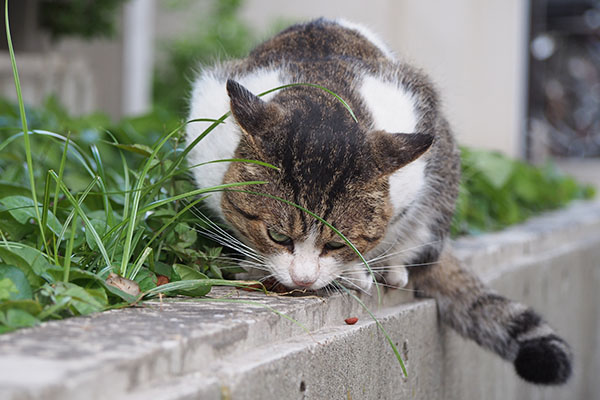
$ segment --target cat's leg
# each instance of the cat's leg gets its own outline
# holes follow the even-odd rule
[[[527,381],[542,384],[558,384],[566,382],[571,374],[572,355],[568,344],[531,308],[496,294],[469,271],[462,267],[447,247],[440,257],[440,262],[424,268],[410,269],[410,279],[418,295],[436,298],[441,319],[462,335],[471,339],[509,361],[513,362],[517,373]]]

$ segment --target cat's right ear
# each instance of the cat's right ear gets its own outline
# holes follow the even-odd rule
[[[255,137],[261,135],[278,121],[282,113],[279,106],[264,101],[234,80],[228,79],[226,85],[227,90],[230,100],[230,107],[233,115],[238,124],[246,134]]]
[[[384,131],[374,131],[369,134],[369,139],[371,143],[375,165],[382,175],[388,175],[417,159],[429,149],[433,143],[434,139],[433,135],[422,133],[407,134],[399,133],[392,134]]]

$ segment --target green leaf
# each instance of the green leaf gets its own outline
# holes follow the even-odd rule
[[[32,199],[28,197],[17,195],[13,196],[10,196],[0,199],[0,203],[7,207],[8,211],[19,223],[24,224],[28,223],[28,221],[36,219],[36,213],[34,203]],[[51,211],[48,211],[48,215],[47,224],[49,229],[54,233],[58,235],[62,229],[62,225]],[[38,208],[42,208],[39,204]]]
[[[6,234],[8,234],[13,241],[19,241],[25,236],[36,229],[33,225],[23,225],[19,223],[7,212],[4,214],[0,212],[0,231],[2,231]]]
[[[0,279],[0,301],[8,300],[9,299],[19,293],[19,291],[14,283],[11,279],[7,278],[4,278]]]
[[[483,174],[488,181],[493,187],[498,189],[503,187],[509,179],[513,171],[513,162],[509,159],[496,152],[480,151],[470,151],[469,160],[480,173]]]
[[[6,264],[10,264],[19,268],[25,275],[30,285],[35,288],[40,286],[44,282],[41,278],[51,266],[42,252],[26,245],[14,243],[0,243],[0,257]]]
[[[149,146],[141,144],[124,144],[109,142],[105,142],[107,143],[118,148],[134,153],[144,155],[142,156],[148,157],[152,155],[152,150]]]
[[[178,223],[175,227],[175,231],[178,237],[177,246],[182,249],[190,246],[194,244],[197,238],[197,232],[188,225],[184,223]]]
[[[173,268],[182,281],[193,280],[199,280],[208,279],[208,277],[192,268],[179,264],[174,264]],[[204,285],[203,286],[201,282],[199,287],[193,289],[181,290],[181,294],[182,293],[189,296],[203,296],[209,293],[211,288],[211,284]],[[160,286],[162,287],[166,285]]]
[[[112,294],[117,297],[125,301],[126,303],[131,304],[135,303],[137,301],[137,297],[127,293],[111,285],[107,285],[107,284],[103,282],[103,286],[108,293]]]
[[[144,296],[151,296],[160,293],[171,293],[181,294],[194,297],[199,297],[204,296],[209,293],[213,283],[216,280],[202,279],[193,279],[191,280],[185,280],[172,282],[159,286],[144,293]],[[228,283],[233,281],[222,281]]]
[[[27,188],[10,182],[0,181],[0,192],[5,196],[28,196],[30,193],[29,189]]]
[[[26,277],[22,270],[14,266],[0,265],[0,282],[7,280],[14,285],[14,292],[5,297],[2,290],[2,286],[0,283],[0,299],[3,300],[8,299],[15,300],[32,299],[32,290]]]
[[[42,311],[42,307],[39,302],[32,300],[9,300],[0,303],[0,312],[6,311],[12,309],[19,309],[25,311],[30,314],[36,316]]]
[[[71,266],[69,274],[69,282],[77,281],[81,281],[77,283],[88,282],[86,281],[101,283],[103,280],[95,274],[91,272],[83,270],[77,267]],[[46,273],[52,277],[54,281],[62,281],[64,272],[63,269],[64,268],[53,265],[47,269]]]
[[[156,287],[157,278],[153,272],[146,268],[141,268],[137,274],[134,280],[139,284],[141,293]]]
[[[108,305],[106,300],[104,301],[89,292],[85,289],[77,285],[70,283],[61,283],[56,284],[55,291],[55,295],[58,301],[59,301],[66,297],[72,298],[70,302],[74,309],[81,315],[85,315],[101,311]]]
[[[40,321],[32,315],[25,311],[20,309],[10,309],[2,316],[4,317],[2,321],[4,324],[11,328],[18,328],[29,327],[37,325]]]
[[[160,275],[166,276],[170,280],[172,276],[172,267],[169,265],[165,263],[159,261],[154,264],[154,270],[155,274]]]

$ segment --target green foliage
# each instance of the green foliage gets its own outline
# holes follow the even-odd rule
[[[210,12],[201,16],[199,21],[193,25],[193,29],[183,37],[163,44],[167,55],[167,61],[162,65],[158,67],[154,77],[153,94],[155,104],[183,118],[187,108],[186,102],[191,89],[190,84],[194,77],[194,72],[201,65],[213,64],[220,58],[233,58],[245,56],[255,41],[256,34],[237,15],[243,0],[213,0]]]
[[[200,199],[191,201],[201,194],[192,183],[183,161],[184,147],[179,120],[161,111],[113,124],[103,114],[73,118],[52,99],[42,109],[27,109],[29,126],[37,132],[29,134],[38,199],[34,202],[29,185],[29,173],[26,167],[24,136],[18,127],[20,123],[18,109],[9,102],[0,100],[0,268],[0,331],[7,331],[49,319],[85,314],[137,301],[138,297],[129,295],[104,282],[111,270],[138,283],[142,293],[155,294],[159,275],[173,283],[190,280],[190,284],[167,287],[159,291],[199,296],[208,293],[213,279],[222,279],[233,263],[221,257],[221,248],[196,234],[199,223],[193,212]],[[41,237],[40,224],[46,237]]]
[[[120,8],[127,0],[103,0],[99,1],[79,0],[41,0],[39,3],[39,22],[41,26],[49,32],[53,38],[58,38],[68,36],[80,36],[86,39],[90,39],[96,37],[109,37],[113,35],[115,31],[115,22],[117,14]]]
[[[501,229],[512,224],[516,224],[540,212],[561,207],[575,199],[587,199],[595,196],[593,187],[579,185],[573,178],[560,174],[554,165],[550,163],[540,169],[520,161],[510,159],[498,153],[462,148],[462,180],[452,228],[452,235],[473,234]]]

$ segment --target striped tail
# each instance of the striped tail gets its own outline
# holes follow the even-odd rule
[[[446,249],[440,258],[441,262],[426,268],[410,268],[410,278],[420,296],[436,298],[441,319],[462,335],[473,340],[483,347],[493,351],[506,360],[513,362],[518,375],[530,382],[538,384],[561,384],[566,382],[571,375],[572,365],[572,355],[569,346],[534,310],[495,293],[470,272],[462,268],[457,260]]]

